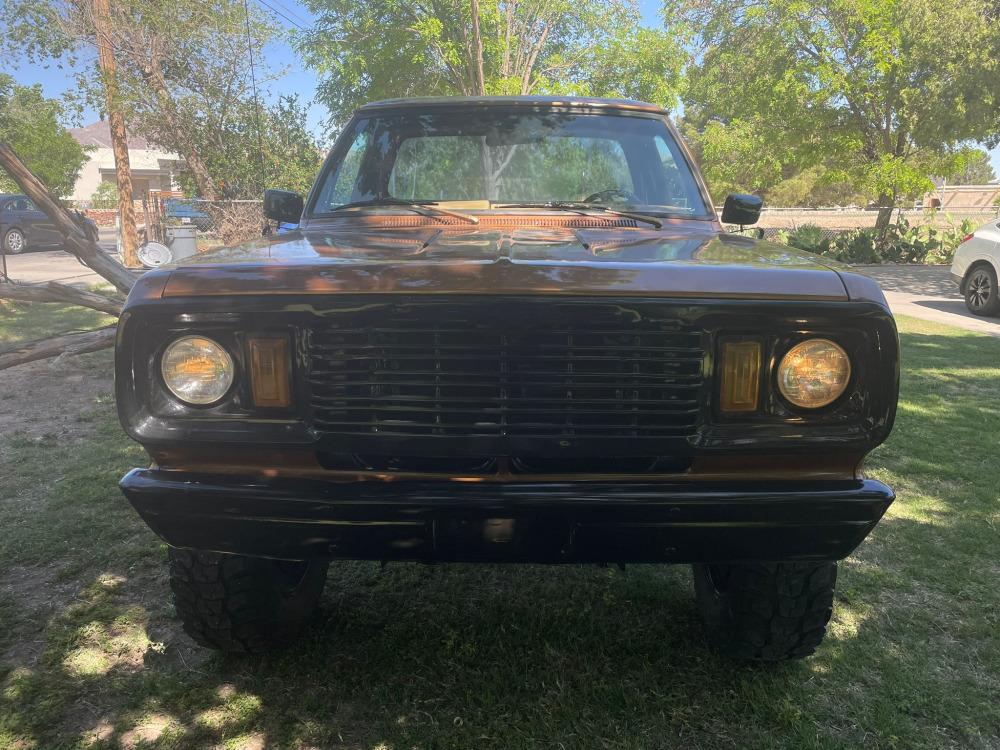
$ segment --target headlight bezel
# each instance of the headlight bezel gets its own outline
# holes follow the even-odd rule
[[[775,357],[772,373],[773,392],[786,407],[796,413],[807,414],[817,414],[837,407],[851,390],[856,373],[856,368],[848,348],[831,336],[813,335],[788,342],[779,355]],[[839,391],[831,397],[817,404],[810,405],[797,402],[785,389],[783,373],[787,359],[798,349],[809,344],[822,344],[831,346],[840,353],[846,366],[846,373]]]
[[[225,344],[207,335],[199,333],[189,333],[171,339],[165,342],[159,355],[157,368],[160,381],[166,393],[169,397],[185,407],[195,409],[207,409],[215,407],[224,402],[234,393],[238,381],[237,374],[237,359]],[[165,369],[168,356],[173,348],[185,341],[198,340],[207,341],[219,350],[227,359],[229,376],[225,389],[214,399],[203,401],[192,401],[180,394],[170,383]]]

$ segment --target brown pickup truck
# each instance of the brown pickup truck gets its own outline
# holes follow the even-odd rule
[[[122,425],[153,459],[121,480],[124,494],[168,545],[176,609],[196,641],[225,650],[255,652],[284,644],[303,626],[318,602],[331,559],[548,563],[692,563],[697,599],[714,641],[739,657],[771,660],[808,655],[819,645],[831,612],[837,564],[865,538],[894,499],[891,488],[863,476],[862,460],[892,429],[898,389],[898,344],[894,321],[876,283],[826,259],[724,230],[756,223],[762,204],[753,196],[731,195],[719,219],[689,154],[662,109],[638,102],[561,97],[387,100],[362,107],[346,125],[308,197],[268,190],[264,210],[271,220],[298,224],[298,230],[196,256],[143,275],[128,299],[117,337],[117,399]]]

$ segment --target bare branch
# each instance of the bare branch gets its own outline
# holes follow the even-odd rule
[[[90,308],[116,316],[120,315],[123,301],[52,281],[30,284],[13,281],[0,282],[0,299],[31,302],[63,302]]]
[[[64,355],[75,355],[104,349],[115,345],[116,325],[86,332],[65,334],[41,340],[32,341],[0,349],[0,370],[38,360]]]
[[[127,293],[135,283],[135,276],[119,263],[102,251],[95,241],[88,237],[69,211],[59,204],[57,200],[39,180],[27,168],[8,144],[0,142],[0,165],[32,200],[52,221],[65,238],[65,249],[115,286],[119,291]]]

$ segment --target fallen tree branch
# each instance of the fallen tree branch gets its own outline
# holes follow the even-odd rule
[[[120,292],[127,293],[135,283],[136,276],[122,265],[102,251],[98,244],[91,239],[69,211],[59,204],[57,199],[28,169],[8,144],[0,142],[0,164],[28,196],[52,221],[65,238],[65,250],[113,284]]]
[[[0,349],[0,370],[38,360],[61,355],[75,355],[95,351],[113,346],[115,341],[116,326],[112,325],[107,327],[87,332],[66,334],[45,339],[27,342]]]
[[[0,281],[0,299],[31,302],[62,302],[74,304],[107,313],[116,317],[120,315],[123,301],[52,281],[37,283],[23,283],[12,281]]]

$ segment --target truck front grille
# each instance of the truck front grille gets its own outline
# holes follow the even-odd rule
[[[321,432],[362,435],[515,438],[635,437],[640,438],[685,437],[696,430],[702,395],[705,353],[701,332],[647,314],[637,307],[595,301],[449,302],[375,302],[330,316],[330,325],[314,328],[307,334],[308,380],[314,427]]]

